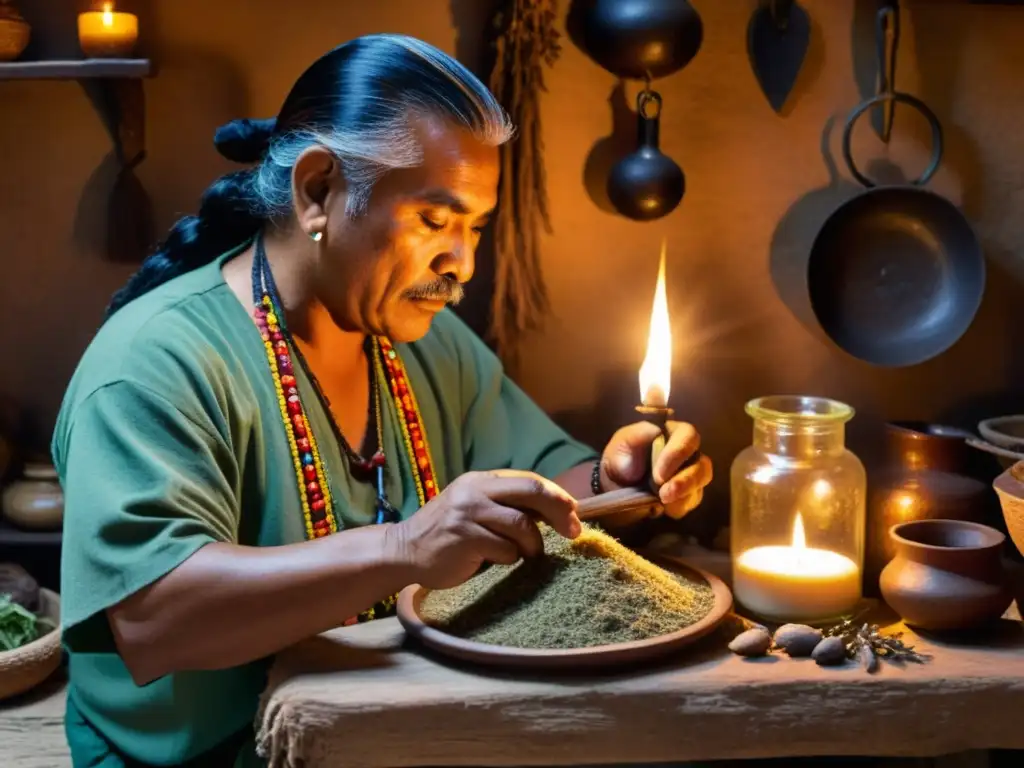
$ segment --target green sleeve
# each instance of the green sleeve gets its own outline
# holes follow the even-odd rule
[[[54,456],[65,494],[64,533],[61,569],[62,617],[66,641],[73,649],[78,626],[168,573],[208,542],[236,542],[238,526],[238,466],[229,444],[202,408],[174,403],[144,384],[124,380],[102,386],[79,402],[55,435]]]
[[[464,334],[467,353],[460,362],[463,395],[466,405],[463,420],[466,467],[471,471],[500,468],[531,470],[545,477],[553,478],[574,467],[597,458],[594,450],[573,438],[561,428],[517,385],[506,375],[498,358],[480,339],[467,328]]]

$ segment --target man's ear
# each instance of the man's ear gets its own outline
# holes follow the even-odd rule
[[[292,173],[292,192],[296,217],[301,229],[309,235],[326,232],[327,224],[327,212],[332,209],[335,196],[345,194],[344,184],[341,177],[339,165],[333,154],[322,146],[313,146],[302,152],[296,160]]]

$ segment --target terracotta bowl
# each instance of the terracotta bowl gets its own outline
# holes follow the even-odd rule
[[[993,486],[999,498],[1006,526],[1012,540],[1020,553],[1024,556],[1024,461],[1019,461],[994,480]]]
[[[434,652],[453,659],[486,667],[554,671],[596,671],[623,667],[668,656],[712,632],[728,618],[733,604],[731,591],[721,579],[674,557],[646,554],[649,560],[669,570],[695,573],[708,582],[714,593],[714,604],[708,615],[689,627],[663,636],[642,640],[575,649],[531,649],[491,645],[453,636],[425,622],[420,614],[420,606],[429,591],[418,585],[409,586],[400,594],[397,609],[398,618],[406,633]]]
[[[0,61],[6,62],[15,60],[23,53],[28,44],[30,37],[30,28],[28,24],[20,20],[0,18]]]
[[[896,547],[896,555],[883,570],[880,577],[880,590],[885,601],[908,625],[927,630],[960,630],[972,628],[997,620],[1005,613],[1013,600],[1008,577],[1003,567],[1002,552],[1005,536],[991,527],[967,521],[934,519],[908,522],[892,526],[890,534]]]
[[[59,625],[60,603],[59,595],[42,587],[40,591],[40,605],[37,613],[49,619],[55,624],[56,628],[31,643],[10,651],[0,652],[0,700],[25,693],[43,682],[59,668],[62,659],[61,634]]]

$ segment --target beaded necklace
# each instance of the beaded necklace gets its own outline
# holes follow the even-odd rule
[[[274,278],[267,259],[262,234],[256,237],[252,273],[254,320],[262,337],[292,457],[304,520],[307,540],[337,533],[339,526],[328,475],[299,390],[294,366],[296,362],[305,372],[355,475],[376,473],[376,523],[397,522],[400,513],[388,501],[385,490],[385,470],[387,463],[383,447],[382,411],[379,384],[386,379],[398,413],[403,442],[411,466],[419,504],[423,505],[438,494],[435,470],[420,412],[402,360],[389,340],[383,336],[370,338],[367,353],[370,357],[371,398],[376,434],[376,451],[366,460],[351,447],[336,424],[327,399],[288,329]],[[392,595],[348,622],[365,621],[392,613],[396,601]]]

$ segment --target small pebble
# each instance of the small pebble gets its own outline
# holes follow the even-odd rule
[[[814,649],[811,654],[812,659],[820,666],[830,666],[842,663],[846,658],[846,650],[844,640],[840,637],[828,637],[821,640]]]
[[[735,637],[728,645],[729,649],[739,655],[747,657],[756,657],[765,656],[772,644],[772,636],[766,629],[756,627],[745,631]]]
[[[811,655],[815,648],[823,640],[823,633],[819,630],[802,624],[785,624],[775,631],[774,640],[775,645],[784,650],[790,657],[806,657]]]

